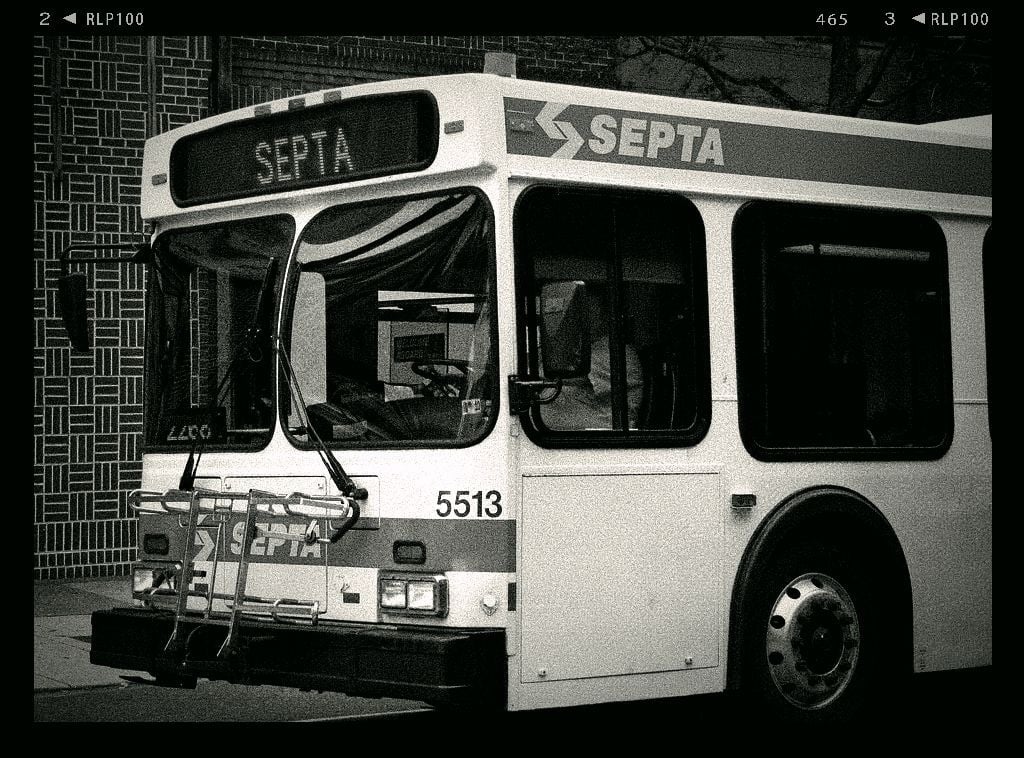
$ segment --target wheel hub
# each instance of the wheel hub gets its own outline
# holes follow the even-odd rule
[[[789,582],[772,606],[767,627],[766,652],[772,679],[783,696],[796,706],[806,709],[821,708],[836,699],[852,679],[858,658],[860,632],[857,614],[851,597],[837,581],[821,573],[810,573],[798,577]]]

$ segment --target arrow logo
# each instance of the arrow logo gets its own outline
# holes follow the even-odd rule
[[[569,106],[566,104],[547,102],[534,119],[549,139],[566,140],[565,144],[558,148],[551,157],[570,159],[575,157],[584,141],[580,134],[569,121],[554,121],[555,117],[562,113]]]
[[[922,24],[926,24],[926,13],[921,13],[912,17],[912,20]]]
[[[195,545],[201,546],[199,551],[193,559],[195,561],[204,561],[209,560],[213,553],[215,546],[215,542],[209,530],[205,529],[196,529]]]
[[[69,15],[64,17],[63,16],[63,20],[67,21],[73,24],[77,24],[76,12]]]

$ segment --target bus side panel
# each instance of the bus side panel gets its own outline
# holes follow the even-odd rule
[[[756,494],[757,505],[748,511],[735,509],[726,521],[723,578],[725,603],[731,597],[740,560],[759,523],[778,505],[800,490],[827,485],[847,488],[863,496],[881,511],[900,542],[910,575],[913,602],[915,671],[934,671],[989,665],[992,659],[992,485],[986,405],[961,403],[955,405],[955,437],[949,452],[939,461],[848,462],[842,464],[814,462],[785,464],[752,462],[733,468],[722,484],[726,491]],[[739,444],[734,403],[715,403],[716,421],[709,444],[724,450]]]
[[[955,409],[956,442],[944,461],[942,476],[922,478],[899,490],[878,494],[881,508],[893,524],[904,549],[910,571],[914,600],[914,666],[916,671],[945,670],[987,665],[992,663],[992,486],[986,405],[958,404]]]

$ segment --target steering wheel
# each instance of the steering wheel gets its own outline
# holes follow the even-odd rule
[[[439,389],[442,397],[460,397],[465,391],[469,370],[469,362],[462,359],[436,358],[419,358],[410,360],[410,369],[419,376],[429,381],[431,385],[436,385]],[[438,366],[454,368],[461,374],[453,375],[436,370]]]

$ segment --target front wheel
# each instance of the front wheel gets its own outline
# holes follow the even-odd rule
[[[884,576],[884,571],[856,565],[844,551],[824,546],[786,553],[754,576],[750,601],[743,615],[743,691],[765,718],[801,722],[850,722],[869,715],[880,715],[902,684],[900,656],[903,615],[899,612],[902,600]]]

